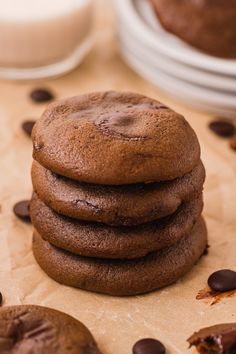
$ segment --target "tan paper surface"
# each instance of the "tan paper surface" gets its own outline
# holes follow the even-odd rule
[[[208,275],[212,272],[221,268],[236,268],[236,154],[228,148],[227,142],[215,137],[207,128],[210,117],[193,111],[170,100],[161,92],[140,78],[125,65],[120,58],[112,29],[113,19],[109,0],[98,0],[97,5],[97,44],[86,60],[77,70],[62,78],[45,82],[48,86],[54,90],[59,98],[96,90],[115,89],[136,91],[159,99],[185,115],[197,132],[202,148],[202,157],[207,170],[207,180],[205,186],[205,215],[209,231],[210,251],[189,274],[176,284],[165,289],[147,295],[130,298],[114,298],[65,287],[58,284],[46,276],[36,263],[32,255],[31,248],[32,227],[16,219],[12,212],[13,203],[30,197],[32,189],[30,179],[31,151],[31,141],[20,129],[21,122],[25,119],[38,117],[46,105],[33,104],[28,97],[30,89],[40,84],[0,82],[0,117],[1,121],[0,138],[0,202],[1,206],[0,221],[0,287],[5,299],[5,305],[22,304],[37,304],[52,307],[66,312],[84,322],[92,332],[104,354],[129,354],[134,341],[147,336],[160,339],[168,349],[168,353],[194,353],[194,350],[187,350],[186,338],[201,327],[223,322],[236,322],[236,297],[228,298],[213,306],[208,302],[195,300],[197,292],[206,286]]]

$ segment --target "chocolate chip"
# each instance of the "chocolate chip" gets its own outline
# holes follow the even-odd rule
[[[234,150],[236,150],[236,136],[233,136],[230,140],[230,147]]]
[[[13,209],[14,212],[17,217],[24,221],[29,222],[30,222],[30,218],[29,207],[30,201],[28,200],[23,200],[25,201],[21,201],[17,203],[16,203]]]
[[[49,90],[41,88],[37,88],[39,89],[34,89],[30,94],[31,99],[36,102],[40,103],[42,102],[46,102],[51,100],[54,99],[54,95]]]
[[[236,272],[228,269],[223,269],[225,270],[220,270],[213,273],[208,279],[208,284],[211,289],[215,291],[222,292],[224,292],[236,289]]]
[[[207,244],[203,253],[203,256],[205,256],[209,254],[209,248],[210,248],[209,244]]]
[[[0,293],[0,306],[2,306],[3,301],[3,297],[1,291]]]
[[[212,121],[209,125],[209,127],[213,132],[219,136],[224,137],[232,137],[235,133],[235,127],[231,122],[224,120],[215,120],[217,121]]]
[[[29,121],[24,121],[22,124],[22,128],[25,133],[30,136],[31,136],[32,130],[36,122],[37,121],[31,120],[27,120]]]
[[[154,339],[148,338],[140,340],[133,345],[133,354],[165,354],[166,352],[164,345],[159,341]]]

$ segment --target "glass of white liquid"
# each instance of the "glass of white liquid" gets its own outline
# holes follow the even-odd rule
[[[0,0],[0,78],[19,80],[39,79],[48,77],[61,75],[73,69],[79,64],[90,49],[93,41],[91,33],[91,29],[93,13],[93,0]]]

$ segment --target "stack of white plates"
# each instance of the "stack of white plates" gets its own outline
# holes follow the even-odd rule
[[[184,102],[186,104],[197,108],[209,113],[232,117],[236,117],[236,60],[227,60],[213,57],[202,53],[194,49],[164,30],[159,23],[150,4],[149,0],[114,0],[117,17],[117,24],[120,46],[123,57],[134,70],[146,79],[150,81],[173,97]]]

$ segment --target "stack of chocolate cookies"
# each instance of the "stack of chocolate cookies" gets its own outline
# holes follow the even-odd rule
[[[196,263],[203,253],[207,244],[207,231],[201,215],[203,206],[202,193],[205,171],[200,158],[200,147],[195,133],[183,117],[157,101],[138,94],[111,92],[89,94],[55,102],[48,107],[33,129],[34,162],[32,168],[32,179],[34,192],[30,207],[31,217],[35,229],[33,239],[33,252],[38,263],[47,274],[60,283],[92,291],[114,295],[132,295],[148,292],[173,283],[188,271]]]

